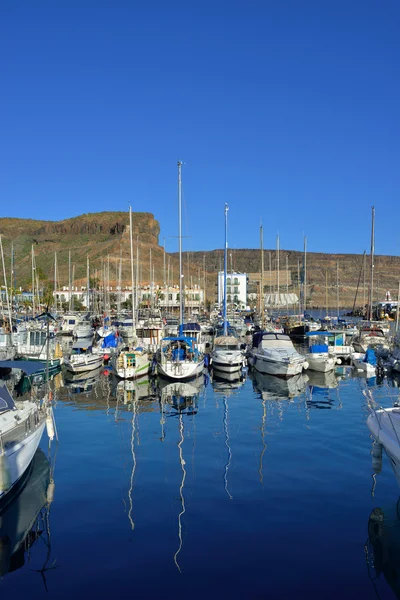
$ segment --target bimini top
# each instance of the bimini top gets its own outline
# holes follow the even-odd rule
[[[330,331],[319,330],[318,331],[314,331],[308,332],[305,334],[307,337],[318,336],[330,337],[334,337],[333,333],[329,332]]]
[[[46,368],[46,364],[41,361],[14,360],[8,360],[4,361],[0,361],[0,368],[19,369],[23,371],[26,375],[30,376],[38,371]]]
[[[177,336],[179,337],[173,336],[169,336],[171,337],[165,337],[161,340],[164,341],[173,341],[186,343],[191,345],[196,342],[197,341],[193,338],[182,336]]]

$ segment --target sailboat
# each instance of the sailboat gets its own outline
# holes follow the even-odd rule
[[[135,312],[134,291],[133,247],[132,210],[130,206],[129,212],[130,226],[130,242],[131,264],[132,310],[131,339],[131,345],[125,348],[120,352],[114,354],[111,361],[115,374],[122,379],[135,379],[147,375],[150,368],[150,362],[147,349],[136,345],[137,341]]]
[[[183,295],[184,291],[183,286],[182,259],[182,229],[181,206],[181,169],[182,163],[178,160],[178,210],[179,232],[179,258],[180,276],[179,280],[180,292],[180,316],[179,335],[166,337],[161,342],[161,346],[156,355],[158,374],[169,379],[176,380],[187,380],[195,377],[202,373],[204,366],[204,355],[199,349],[195,339],[184,335]]]
[[[245,365],[246,360],[237,337],[233,335],[232,331],[228,332],[227,309],[227,249],[228,245],[227,240],[227,216],[229,208],[225,203],[225,236],[224,259],[224,284],[223,307],[223,331],[214,338],[214,346],[211,355],[211,360],[212,366],[220,372],[232,374],[239,374]]]

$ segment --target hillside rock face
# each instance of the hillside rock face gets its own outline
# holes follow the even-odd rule
[[[89,256],[90,274],[102,284],[106,271],[112,287],[116,286],[120,259],[122,263],[122,286],[131,285],[129,212],[103,212],[83,215],[58,222],[10,218],[0,218],[0,232],[2,236],[8,280],[10,282],[11,243],[14,249],[15,286],[30,289],[31,281],[32,246],[38,274],[43,285],[54,285],[54,265],[56,252],[58,269],[57,279],[59,287],[68,285],[69,253],[75,276],[74,285],[86,285],[86,261]],[[350,254],[326,254],[309,252],[307,256],[307,294],[309,306],[327,307],[330,312],[337,307],[338,298],[340,306],[352,307],[355,299],[357,308],[368,299],[368,285],[370,273],[370,256]],[[179,285],[179,258],[177,253],[166,254],[164,264],[164,250],[158,244],[160,229],[159,223],[151,213],[133,213],[133,233],[135,273],[137,251],[139,255],[139,278],[141,284],[148,285],[151,279],[161,286],[168,278],[171,285]],[[223,268],[223,249],[218,249],[211,251],[183,252],[184,280],[186,284],[206,285],[207,298],[214,303],[217,293],[217,272]],[[395,256],[385,256],[377,255],[374,262],[374,300],[384,299],[386,291],[390,291],[393,299],[397,298],[398,283],[400,279],[400,258]],[[285,292],[287,281],[289,293],[298,293],[303,261],[302,251],[280,250],[279,265],[280,292]],[[252,281],[257,280],[261,269],[261,254],[259,249],[229,249],[228,254],[228,270],[252,273]],[[264,250],[264,292],[276,291],[278,259],[275,250]]]

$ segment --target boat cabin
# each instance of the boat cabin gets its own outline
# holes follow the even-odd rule
[[[293,348],[293,344],[290,338],[287,334],[271,332],[264,332],[260,331],[253,334],[253,347],[272,348],[285,348],[289,347]]]
[[[61,325],[61,331],[65,333],[70,333],[72,334],[74,329],[79,322],[80,324],[81,318],[76,315],[68,315],[68,314],[63,317]]]

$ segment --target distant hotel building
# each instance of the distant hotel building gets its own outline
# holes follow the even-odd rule
[[[233,303],[237,305],[246,306],[247,302],[247,273],[238,273],[232,272],[227,274],[227,304],[231,304]],[[220,271],[218,274],[218,302],[220,305],[223,301],[224,285],[224,272]]]

